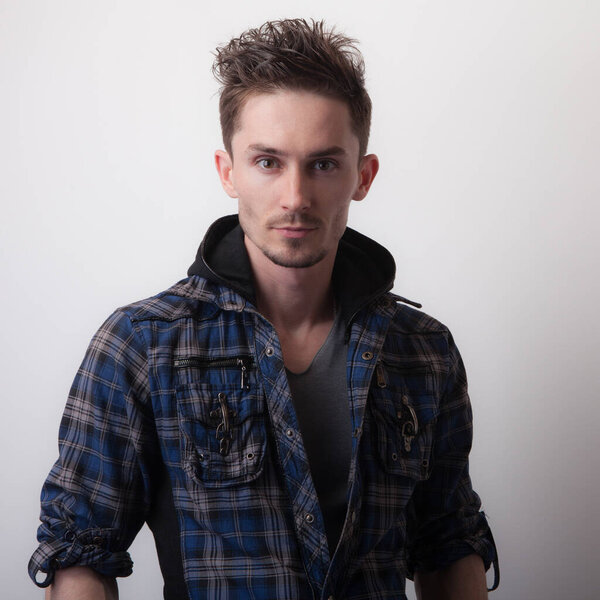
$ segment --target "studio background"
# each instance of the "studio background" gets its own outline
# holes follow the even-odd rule
[[[213,165],[213,150],[221,146],[211,52],[217,44],[268,19],[299,16],[322,18],[361,41],[374,111],[370,150],[380,156],[381,170],[366,200],[351,207],[350,225],[389,247],[399,265],[395,292],[423,303],[424,309],[451,328],[467,366],[476,429],[470,469],[499,546],[502,581],[492,600],[591,599],[598,597],[600,451],[597,433],[600,395],[599,339],[600,175],[600,4],[581,0],[427,1],[407,0],[363,2],[268,0],[259,3],[137,0],[0,0],[0,196],[2,341],[0,351],[2,385],[0,526],[2,597],[14,600],[43,597],[28,579],[26,565],[36,545],[40,486],[56,457],[58,425],[70,384],[93,332],[116,307],[158,292],[184,277],[206,227],[218,216],[236,211],[236,204],[222,192]],[[120,581],[121,599],[161,599],[161,580],[151,534],[144,528],[130,550],[135,563],[133,577]]]

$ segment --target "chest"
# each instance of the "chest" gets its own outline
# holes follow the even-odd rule
[[[317,353],[325,342],[331,330],[333,324],[333,320],[329,320],[311,327],[308,327],[292,330],[279,327],[277,331],[282,350],[285,367],[294,373],[300,373],[305,371],[309,367]]]

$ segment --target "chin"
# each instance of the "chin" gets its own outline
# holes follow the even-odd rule
[[[299,269],[311,267],[320,262],[325,258],[326,254],[325,250],[311,254],[297,253],[285,251],[279,253],[264,249],[263,254],[272,262],[277,265],[282,267]]]

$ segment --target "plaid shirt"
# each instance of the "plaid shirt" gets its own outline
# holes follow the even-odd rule
[[[493,540],[467,472],[472,420],[463,365],[448,329],[425,314],[403,304],[388,292],[373,299],[354,315],[348,329],[347,376],[353,433],[346,519],[337,549],[330,557],[322,516],[287,383],[281,348],[274,328],[247,299],[229,287],[194,275],[155,297],[117,310],[95,334],[74,382],[60,428],[60,455],[43,486],[40,543],[28,567],[34,582],[39,571],[49,574],[41,586],[49,584],[56,569],[86,564],[109,576],[127,576],[133,568],[127,549],[152,509],[161,472],[167,471],[176,521],[175,533],[189,598],[320,599],[404,598],[405,578],[417,570],[434,570],[474,552],[482,556],[487,567],[496,558]]]

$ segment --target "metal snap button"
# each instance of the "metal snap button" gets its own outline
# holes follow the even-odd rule
[[[288,428],[285,433],[290,438],[292,438],[294,435],[294,430],[290,428]]]
[[[315,522],[314,521],[314,517],[311,513],[307,513],[305,516],[305,518],[306,522],[311,523]]]
[[[265,351],[265,354],[270,357],[274,354],[274,350],[273,347],[269,346],[268,346]]]
[[[69,542],[72,542],[75,538],[76,536],[74,532],[68,529],[64,535],[64,539]]]
[[[249,460],[253,460],[255,458],[255,454],[251,452],[247,454],[247,459]]]
[[[391,457],[393,461],[397,461],[398,457],[396,453],[392,453]]]
[[[366,351],[362,353],[362,358],[365,360],[371,360],[373,357],[374,356],[372,352],[368,351]]]

